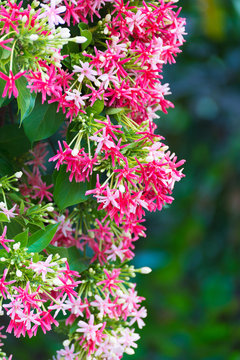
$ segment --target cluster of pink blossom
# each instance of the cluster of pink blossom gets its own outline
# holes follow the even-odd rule
[[[49,255],[44,261],[42,256],[38,259],[34,258],[32,253],[27,253],[28,249],[13,241],[9,249],[11,257],[0,258],[6,267],[0,279],[0,293],[5,302],[2,307],[10,318],[10,322],[6,330],[9,333],[13,332],[16,337],[28,335],[29,337],[36,336],[39,327],[45,333],[51,330],[53,325],[59,326],[57,318],[59,312],[66,316],[66,327],[76,323],[76,330],[71,335],[64,350],[58,352],[57,359],[61,359],[65,351],[76,349],[77,353],[93,354],[100,359],[111,359],[113,354],[117,351],[116,355],[121,358],[124,352],[131,354],[136,346],[135,341],[139,339],[139,335],[134,332],[132,325],[136,322],[140,330],[144,325],[144,319],[147,314],[145,307],[141,307],[141,302],[145,299],[137,294],[134,284],[129,284],[129,278],[134,276],[137,271],[147,274],[150,270],[146,267],[136,271],[133,266],[125,265],[119,269],[110,264],[103,268],[98,264],[82,273],[81,280],[77,280],[80,276],[78,272],[71,270],[65,259],[61,259],[58,255]],[[7,280],[14,277],[16,280]]]
[[[57,352],[57,359],[67,358],[67,354],[70,359],[78,359],[77,354],[80,358],[85,353],[89,356],[93,356],[99,359],[104,359],[121,358],[124,353],[133,354],[135,349],[138,345],[134,342],[139,339],[139,335],[134,331],[133,324],[136,323],[140,329],[145,325],[143,320],[147,315],[146,307],[141,307],[141,303],[145,298],[138,296],[133,283],[129,288],[128,276],[134,276],[134,268],[127,266],[121,269],[113,268],[110,270],[102,270],[99,265],[89,269],[91,280],[95,282],[95,288],[89,287],[89,281],[83,279],[81,288],[82,300],[79,297],[71,306],[71,314],[66,321],[67,324],[76,324],[76,331],[74,336],[64,342],[64,349]],[[69,347],[73,339],[76,341]],[[81,320],[84,316],[85,321]]]
[[[98,16],[96,17],[101,18],[99,11],[106,3],[113,3],[113,0],[45,0],[46,6],[45,4],[41,4],[45,11],[40,15],[43,18],[47,18],[50,26],[52,27],[59,24],[63,24],[66,22],[69,27],[71,22],[74,24],[81,22],[88,23],[89,21],[93,22],[93,16]],[[50,3],[50,6],[47,5]]]
[[[24,80],[30,96],[41,95],[42,102],[57,103],[57,112],[61,109],[70,122],[65,139],[59,140],[57,152],[48,160],[56,163],[55,184],[58,176],[67,173],[64,186],[73,185],[81,192],[81,183],[86,182],[88,191],[83,191],[84,200],[65,210],[69,204],[59,210],[55,186],[45,180],[44,175],[49,171],[45,163],[48,153],[48,143],[38,142],[30,152],[32,158],[27,157],[22,172],[0,178],[1,193],[0,214],[4,225],[0,241],[0,304],[10,319],[7,332],[13,332],[15,336],[35,336],[40,327],[44,333],[59,325],[59,312],[64,318],[64,324],[69,334],[63,348],[57,352],[56,360],[69,359],[120,360],[124,353],[133,354],[139,338],[133,326],[143,327],[147,312],[130,279],[137,272],[148,273],[150,268],[136,270],[125,263],[134,257],[135,240],[146,236],[144,227],[145,213],[160,210],[174,200],[172,194],[175,182],[181,181],[183,160],[178,161],[176,155],[171,153],[164,143],[164,138],[158,134],[154,119],[158,118],[157,111],[165,111],[174,105],[165,97],[170,93],[168,84],[162,83],[163,78],[162,71],[165,64],[175,62],[175,58],[184,42],[185,23],[174,1],[160,0],[152,2],[141,0],[56,0],[32,1],[24,9],[22,1],[7,0],[0,3],[0,50],[4,52],[4,64],[0,64],[0,82],[5,81],[2,96],[19,97],[19,81]],[[7,239],[13,219],[24,231],[12,239]],[[74,33],[79,35],[72,38],[69,28],[62,27],[65,23],[69,26],[77,24]],[[84,267],[84,261],[92,262],[91,267]],[[19,186],[14,186],[22,176]],[[34,243],[39,236],[39,244]],[[55,144],[50,142],[53,151]]]
[[[81,141],[77,138],[73,150],[65,141],[63,149],[60,143],[58,153],[49,161],[57,161],[56,167],[58,171],[63,164],[67,165],[66,171],[70,173],[69,180],[79,182],[88,181],[94,170],[98,172],[107,169],[106,177],[102,177],[101,182],[98,174],[95,188],[87,191],[85,195],[93,195],[99,205],[96,213],[89,215],[86,220],[88,224],[86,228],[88,234],[81,237],[80,248],[83,249],[87,244],[94,252],[93,262],[96,258],[102,263],[117,257],[124,261],[132,258],[133,243],[141,236],[145,236],[143,223],[146,210],[151,212],[162,209],[164,205],[169,204],[173,201],[172,192],[175,181],[179,181],[183,177],[182,170],[178,170],[185,160],[177,161],[175,154],[171,155],[166,146],[160,141],[153,142],[154,137],[159,140],[163,139],[149,130],[147,125],[133,135],[120,130],[124,126],[118,125],[113,125],[107,115],[106,121],[95,119],[92,136],[87,135],[88,151],[80,145]],[[80,132],[80,138],[85,136]],[[134,142],[130,142],[130,135]]]
[[[15,82],[24,75],[27,79],[29,74],[33,73],[35,77],[34,80],[37,87],[37,91],[42,93],[43,100],[46,101],[46,96],[56,92],[59,87],[65,89],[71,77],[68,73],[61,69],[61,61],[65,58],[61,54],[62,47],[69,41],[80,43],[86,42],[86,38],[79,36],[74,38],[70,38],[70,32],[68,28],[58,28],[52,27],[46,23],[45,18],[46,13],[42,8],[38,9],[39,3],[34,1],[25,8],[22,7],[23,1],[18,4],[14,1],[8,0],[0,7],[0,28],[1,32],[0,47],[5,50],[4,60],[9,60],[9,74],[0,71],[0,78],[6,81],[2,96],[5,97],[8,92],[9,99],[13,93],[13,97],[18,97],[19,92]],[[56,24],[62,23],[59,16],[57,15],[58,11],[53,9],[50,5],[49,9],[54,16]],[[51,85],[52,77],[56,82],[55,86]],[[51,0],[53,8],[56,0]],[[51,15],[49,18],[51,23]]]
[[[34,261],[33,254],[27,253],[27,248],[21,248],[21,244],[15,242],[11,247],[10,253],[11,257],[1,258],[1,262],[5,264],[6,267],[0,280],[0,295],[8,302],[2,305],[10,319],[10,323],[6,331],[10,334],[13,330],[15,337],[25,336],[27,333],[29,337],[35,336],[40,327],[44,333],[51,330],[53,324],[58,327],[58,321],[55,320],[56,315],[60,310],[64,311],[63,302],[67,299],[71,302],[73,298],[78,293],[74,290],[81,282],[74,279],[80,275],[77,272],[71,271],[68,264],[65,259],[60,259],[56,254],[55,257],[49,255],[45,261],[42,260]],[[7,281],[7,278],[15,278],[15,280]],[[46,308],[45,305],[47,302],[51,302]]]

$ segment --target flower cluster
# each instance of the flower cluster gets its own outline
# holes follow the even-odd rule
[[[165,143],[165,139],[159,134],[155,122],[161,111],[165,112],[174,105],[165,97],[170,94],[169,85],[163,82],[163,65],[173,63],[184,42],[185,23],[174,1],[164,0],[151,1],[135,0],[57,0],[29,1],[26,7],[22,1],[6,0],[0,2],[0,80],[3,102],[16,98],[21,115],[21,124],[33,146],[28,153],[13,158],[13,171],[0,178],[0,313],[10,317],[6,331],[17,336],[35,336],[40,329],[45,333],[60,324],[67,337],[54,360],[72,359],[120,360],[124,353],[133,354],[139,336],[135,328],[142,329],[147,312],[131,278],[135,277],[137,272],[149,274],[150,268],[136,269],[127,262],[134,257],[135,242],[146,235],[145,218],[146,212],[155,212],[172,203],[174,184],[182,179],[184,160],[178,160]],[[56,137],[49,139],[57,130],[62,118],[66,120]],[[0,349],[0,356],[7,357]]]

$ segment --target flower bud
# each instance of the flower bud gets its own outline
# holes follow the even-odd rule
[[[135,352],[132,348],[128,347],[130,348],[126,348],[125,351],[128,355],[133,355]]]
[[[143,267],[140,269],[140,273],[144,274],[148,274],[152,272],[152,269],[149,267]]]
[[[14,244],[13,247],[14,250],[18,250],[20,247],[20,242],[18,242]]]
[[[21,178],[23,174],[22,171],[19,171],[15,173],[15,177],[18,179],[20,179]]]
[[[72,156],[76,157],[78,155],[79,151],[78,149],[73,149],[71,153]]]
[[[34,34],[30,35],[29,39],[32,41],[34,41],[38,40],[39,36],[37,34]]]
[[[23,276],[22,275],[22,271],[18,269],[16,272],[16,276],[19,277]]]
[[[68,339],[63,341],[63,346],[66,347],[70,345],[70,341]]]
[[[80,44],[83,43],[85,43],[87,40],[87,38],[83,36],[78,36],[72,39],[72,41],[73,41]]]

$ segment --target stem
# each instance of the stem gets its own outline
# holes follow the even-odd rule
[[[12,72],[13,58],[14,50],[17,40],[15,40],[14,44],[13,42],[12,52],[11,50],[10,64],[10,72]]]

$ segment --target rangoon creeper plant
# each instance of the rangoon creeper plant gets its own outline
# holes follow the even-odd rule
[[[156,211],[171,203],[174,184],[184,176],[181,167],[184,162],[171,153],[156,130],[157,112],[165,111],[174,105],[164,97],[170,94],[169,85],[163,83],[162,69],[165,64],[174,62],[184,41],[185,19],[181,18],[175,1],[109,0],[61,0],[25,1],[3,0],[0,6],[0,146],[0,314],[9,317],[9,326],[4,330],[17,336],[36,336],[40,329],[45,333],[58,325],[67,337],[54,359],[83,360],[120,360],[124,353],[133,354],[139,338],[136,328],[142,329],[147,312],[132,280],[138,272],[146,274],[152,271],[147,267],[136,269],[128,263],[134,256],[135,241],[145,236],[144,218],[146,211]],[[3,352],[0,348],[0,360],[12,359]],[[0,326],[0,340],[5,337]]]

